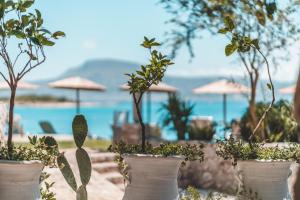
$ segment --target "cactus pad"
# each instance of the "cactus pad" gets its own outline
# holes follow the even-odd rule
[[[88,197],[87,193],[86,186],[82,185],[81,185],[76,192],[76,200],[86,200],[88,199],[87,195]]]
[[[90,159],[87,153],[84,149],[77,149],[76,153],[76,157],[79,170],[80,174],[81,181],[83,185],[87,185],[90,179],[91,175],[91,169],[92,171],[91,163]]]
[[[64,177],[66,181],[69,185],[74,191],[77,191],[77,185],[75,177],[73,172],[64,154],[59,154],[61,155],[57,157],[57,162],[60,170]]]
[[[77,115],[74,119],[72,124],[73,134],[74,139],[77,147],[80,148],[82,147],[85,140],[88,132],[88,128],[86,120],[84,116],[82,115]]]

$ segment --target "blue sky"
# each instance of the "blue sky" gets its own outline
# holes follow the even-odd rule
[[[83,1],[59,0],[36,0],[36,7],[42,11],[46,27],[50,30],[61,30],[65,32],[67,37],[58,41],[56,46],[46,49],[47,59],[46,63],[31,73],[26,79],[32,80],[48,78],[52,78],[62,73],[69,68],[78,66],[88,59],[103,58],[113,58],[139,62],[141,63],[145,62],[147,58],[147,53],[138,45],[142,40],[144,35],[162,40],[166,39],[165,33],[171,27],[164,23],[169,17],[161,5],[157,4],[157,0],[132,0],[128,1],[116,0],[87,0]],[[243,75],[243,68],[236,63],[233,58],[228,58],[224,56],[224,46],[226,43],[222,36],[205,36],[203,40],[194,43],[196,56],[191,63],[186,49],[182,49],[178,57],[175,61],[176,64],[168,71],[168,75],[186,76],[209,75],[226,75],[230,76]],[[295,79],[298,68],[298,58],[292,55],[292,61],[284,65],[283,70],[278,70],[275,76],[277,80],[288,80]],[[287,73],[291,76],[281,76]]]

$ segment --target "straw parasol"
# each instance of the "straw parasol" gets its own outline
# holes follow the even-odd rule
[[[222,80],[221,80],[214,82],[208,84],[194,89],[193,92],[193,93],[198,94],[222,94],[223,96],[223,120],[225,125],[226,125],[227,117],[227,95],[230,94],[238,94],[247,93],[251,90],[249,88],[243,85],[229,81],[224,79]]]
[[[23,81],[19,81],[18,83],[18,87],[16,88],[20,89],[29,90],[33,90],[38,88],[38,85]],[[8,90],[10,89],[9,85],[5,82],[1,82],[0,85],[0,91],[1,89],[4,90]]]
[[[166,93],[170,94],[171,93],[175,93],[177,90],[178,89],[174,87],[162,82],[161,82],[156,85],[152,85],[148,90],[147,95],[147,117],[149,124],[151,120],[151,92]],[[130,89],[128,85],[129,84],[123,84],[122,86],[121,84],[121,89],[127,91]]]
[[[286,87],[279,90],[280,93],[285,94],[294,94],[296,90],[296,85],[291,85],[293,86]]]
[[[77,76],[75,77],[71,77],[63,79],[50,83],[49,84],[50,87],[54,88],[65,89],[69,89],[76,90],[76,107],[77,113],[80,113],[80,90],[93,91],[105,91],[105,86],[99,84],[87,79],[82,78],[82,77]]]

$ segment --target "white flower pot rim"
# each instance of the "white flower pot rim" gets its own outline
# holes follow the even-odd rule
[[[160,158],[168,160],[183,160],[187,157],[181,155],[177,155],[167,156],[161,155],[145,154],[122,154],[122,157],[127,158],[132,158],[147,159],[151,159],[155,158],[159,159]]]
[[[253,163],[253,162],[260,163],[292,163],[296,161],[292,160],[282,160],[284,159],[278,160],[280,159],[275,160],[271,160],[255,159],[251,159],[249,160],[237,160],[237,162],[244,162],[244,163],[248,162]]]
[[[8,165],[23,165],[21,164],[26,165],[41,165],[42,163],[41,161],[37,160],[22,161],[8,160],[0,160],[0,164],[3,165],[7,164]]]

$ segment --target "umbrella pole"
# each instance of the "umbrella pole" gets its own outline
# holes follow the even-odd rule
[[[79,89],[76,89],[76,110],[77,114],[80,114],[80,93]]]
[[[147,94],[147,114],[148,124],[152,123],[151,122],[151,94],[149,91]]]
[[[225,128],[227,124],[227,94],[223,94],[223,121]]]

